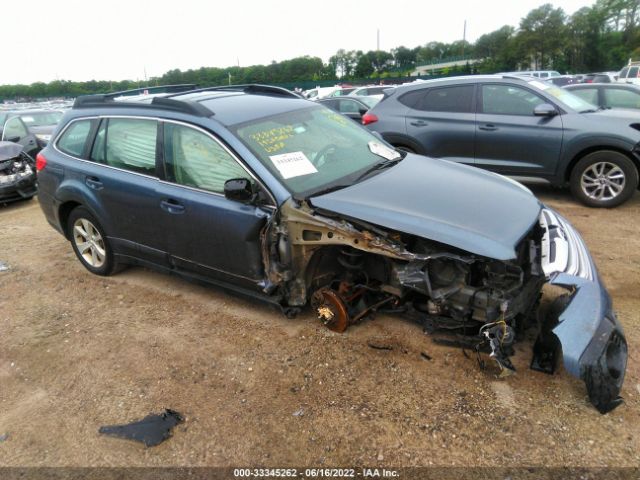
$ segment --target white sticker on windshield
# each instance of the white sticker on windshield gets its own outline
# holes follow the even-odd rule
[[[541,90],[545,90],[549,88],[550,88],[551,85],[541,82],[534,80],[535,81],[530,81],[529,84]]]
[[[317,170],[303,152],[300,151],[294,152],[276,155],[269,157],[284,179],[287,179],[310,174],[317,173]]]
[[[379,142],[374,141],[370,141],[368,144],[370,151],[374,154],[382,157],[388,160],[396,160],[402,156],[395,150]]]

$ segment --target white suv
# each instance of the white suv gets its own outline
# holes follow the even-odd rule
[[[617,81],[623,83],[628,83],[640,85],[640,62],[631,62],[621,70]]]

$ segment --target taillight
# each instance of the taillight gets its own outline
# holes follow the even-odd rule
[[[38,172],[42,170],[46,167],[47,163],[46,159],[42,153],[38,153],[36,157],[36,169]]]
[[[375,114],[369,113],[365,113],[365,114],[362,118],[362,125],[366,125],[377,122],[379,120],[377,116]]]

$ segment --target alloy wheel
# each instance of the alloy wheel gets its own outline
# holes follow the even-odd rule
[[[626,182],[625,174],[621,168],[615,164],[610,162],[598,162],[589,166],[583,173],[581,179],[581,186],[582,190],[586,196],[594,200],[604,201],[614,199],[623,192]]]
[[[92,267],[99,268],[104,265],[106,257],[106,248],[104,240],[97,228],[91,222],[85,218],[79,218],[74,222],[73,229],[73,241],[80,255],[85,262]]]

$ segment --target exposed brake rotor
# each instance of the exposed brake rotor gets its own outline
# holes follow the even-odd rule
[[[346,305],[338,293],[329,288],[321,288],[314,293],[312,297],[312,305],[320,321],[328,328],[333,331],[340,333],[344,332],[350,324],[350,317]]]

